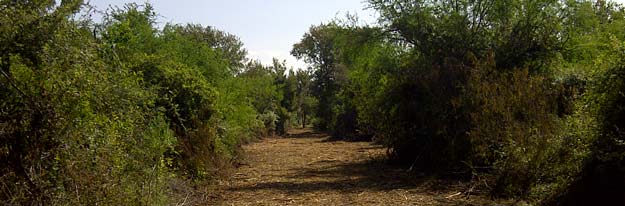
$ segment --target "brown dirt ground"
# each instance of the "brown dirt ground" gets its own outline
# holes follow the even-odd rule
[[[467,196],[464,192],[470,187],[470,183],[454,180],[443,180],[426,177],[417,177],[403,169],[386,164],[384,159],[386,151],[383,147],[366,142],[329,141],[327,135],[301,129],[291,131],[290,137],[269,138],[244,146],[246,157],[244,161],[227,180],[221,182],[217,188],[216,197],[208,204],[213,205],[371,205],[501,205],[488,198],[483,194],[474,194]]]

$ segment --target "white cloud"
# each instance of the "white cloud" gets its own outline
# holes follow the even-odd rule
[[[272,58],[276,58],[281,61],[286,60],[287,67],[295,69],[303,69],[307,68],[307,64],[305,62],[297,60],[296,58],[292,56],[287,52],[275,50],[249,50],[248,53],[248,58],[255,60],[259,60],[262,64],[267,65],[272,65]]]

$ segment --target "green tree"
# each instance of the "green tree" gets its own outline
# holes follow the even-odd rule
[[[336,64],[336,59],[334,47],[334,40],[337,34],[339,28],[333,24],[328,24],[311,27],[308,33],[306,33],[300,42],[294,45],[291,54],[297,58],[302,59],[306,62],[314,65],[312,88],[312,93],[318,100],[318,104],[316,110],[316,114],[318,122],[316,126],[321,130],[330,130],[332,125],[332,119],[334,115],[332,108],[336,103],[337,99],[337,95],[340,88],[340,80],[344,75]]]
[[[295,102],[296,102],[295,106],[299,121],[301,122],[302,128],[305,128],[308,124],[310,120],[315,104],[315,100],[311,93],[311,70],[298,70],[293,77],[295,79],[296,89],[295,93],[296,97]]]

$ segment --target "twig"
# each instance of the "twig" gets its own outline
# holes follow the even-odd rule
[[[422,148],[419,153],[416,157],[415,159],[407,171],[407,172],[411,172],[413,169],[418,160],[419,158],[420,160],[421,154],[422,156],[424,150]]]
[[[9,85],[10,85],[21,94],[21,95],[30,99],[28,95],[27,95],[20,89],[14,83],[11,77],[5,72],[5,68],[3,67],[8,67],[6,68],[7,70],[10,66],[8,62],[2,62],[2,66],[0,69],[0,71],[2,74],[6,79]]]
[[[449,199],[462,194],[462,192],[459,192],[452,194],[444,198]]]
[[[185,205],[188,199],[189,195],[189,193],[187,193],[185,198],[182,203],[176,204],[177,206],[181,206]]]

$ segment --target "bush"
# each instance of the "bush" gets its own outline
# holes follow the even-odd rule
[[[579,110],[588,120],[590,126],[578,127],[576,131],[590,137],[588,144],[588,154],[581,169],[577,169],[571,179],[558,188],[557,192],[544,201],[545,204],[572,205],[586,205],[590,204],[613,205],[625,205],[622,195],[625,190],[625,179],[623,175],[625,171],[625,132],[621,129],[625,127],[625,106],[625,68],[622,54],[623,48],[623,43],[614,43],[618,47],[613,50],[618,51],[614,57],[616,61],[610,65],[606,71],[598,72],[596,78],[590,85],[589,91],[582,102],[584,107]]]
[[[90,29],[83,27],[84,21],[72,21],[67,18],[80,7],[80,2],[65,1],[54,8],[54,2],[41,3],[23,2],[16,3],[4,2],[2,8],[10,9],[16,19],[9,23],[6,18],[13,18],[9,15],[2,16],[2,32],[3,52],[1,60],[3,78],[0,85],[2,100],[0,136],[0,162],[5,163],[0,170],[3,175],[0,179],[3,185],[0,200],[5,204],[164,204],[168,201],[165,195],[168,191],[165,184],[170,174],[165,165],[166,159],[162,154],[173,147],[173,132],[169,130],[164,118],[154,107],[156,96],[143,88],[139,77],[131,72],[105,63],[100,57],[101,48],[92,37]],[[29,25],[36,25],[37,31],[29,31]],[[22,24],[14,31],[6,28]]]
[[[209,27],[168,25],[162,31],[155,27],[156,14],[151,6],[131,4],[107,11],[103,23],[94,25],[90,20],[72,16],[80,9],[82,2],[78,1],[3,1],[0,5],[0,22],[0,75],[0,148],[0,204],[35,205],[43,204],[116,205],[165,205],[170,203],[171,189],[168,184],[172,179],[182,177],[203,180],[216,174],[238,155],[238,146],[251,138],[255,132],[264,129],[252,102],[254,86],[263,86],[268,92],[268,99],[278,99],[272,83],[238,87],[238,83],[247,80],[236,76],[246,53],[236,37]]]
[[[530,75],[527,69],[519,69],[511,71],[496,72],[493,60],[477,64],[470,77],[466,96],[467,104],[472,108],[470,113],[472,128],[467,132],[471,147],[471,157],[466,162],[473,167],[488,167],[493,166],[497,177],[492,193],[497,195],[508,196],[522,196],[527,197],[534,186],[540,182],[552,181],[545,177],[550,174],[552,164],[558,161],[559,153],[563,146],[563,141],[559,134],[562,122],[558,117],[558,90],[551,80],[541,75]]]

